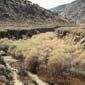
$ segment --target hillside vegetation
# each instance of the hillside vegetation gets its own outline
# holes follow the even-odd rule
[[[13,27],[14,26],[24,26],[31,29],[31,28],[36,27],[44,27],[42,26],[46,27],[50,27],[57,26],[55,25],[62,22],[68,23],[65,19],[58,16],[57,16],[49,10],[45,10],[47,9],[41,7],[38,5],[31,2],[27,0],[0,0],[0,26],[6,26],[6,27],[10,26],[12,27],[11,30]]]

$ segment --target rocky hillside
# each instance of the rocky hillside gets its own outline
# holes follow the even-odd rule
[[[36,16],[36,20],[38,18],[46,19],[50,18],[54,18],[53,14],[49,11],[41,7],[36,4],[34,4],[27,0],[0,0],[0,20],[9,20],[7,19],[14,20],[19,20],[34,19]]]
[[[58,14],[59,14],[64,11],[65,8],[67,4],[63,5],[61,5],[50,9],[53,13]]]
[[[77,0],[73,2],[72,3],[67,5],[63,13],[62,14],[62,15],[71,21],[72,21],[78,24],[81,23],[85,23],[85,0]]]
[[[25,27],[27,26],[31,27],[32,26],[38,27],[37,26],[39,27],[40,24],[40,27],[44,25],[45,27],[48,26],[49,26],[49,27],[53,25],[54,27],[54,23],[56,26],[56,23],[62,23],[66,22],[64,19],[58,16],[57,16],[50,11],[43,8],[38,5],[31,2],[27,0],[0,0],[0,25],[3,25],[4,22],[6,25],[10,25],[12,22],[13,24],[11,25],[17,25],[18,23],[20,27],[21,24],[21,27],[24,23]]]
[[[0,0],[0,29],[4,29],[4,28],[8,29],[10,27],[12,29],[18,29],[18,26],[20,30],[21,28],[25,29],[40,28],[47,28],[52,27],[50,28],[57,26],[64,25],[68,25],[68,20],[67,20],[60,16],[55,15],[54,13],[49,10],[46,9],[41,7],[38,5],[31,2],[27,0]]]

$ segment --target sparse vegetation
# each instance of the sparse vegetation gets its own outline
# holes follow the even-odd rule
[[[77,0],[72,3],[68,5],[64,8],[66,10],[60,10],[64,12],[60,14],[60,15],[52,13],[52,12],[39,6],[39,5],[29,2],[31,1],[25,0],[0,0],[0,85],[85,85],[85,25],[83,24],[85,21],[84,16],[85,0]],[[62,5],[58,8],[62,9]],[[76,24],[78,23],[79,25]]]
[[[78,45],[78,42],[75,41],[75,37],[78,35],[73,35],[72,33],[74,32],[67,34],[68,35],[61,37],[63,38],[58,38],[56,33],[52,32],[46,32],[48,33],[43,33],[36,35],[32,36],[32,38],[24,40],[23,39],[17,40],[1,39],[0,42],[0,46],[1,50],[6,51],[8,55],[10,55],[15,59],[19,61],[17,62],[16,62],[14,66],[18,68],[20,72],[21,71],[24,72],[29,71],[33,73],[38,75],[41,79],[47,82],[51,82],[49,83],[56,82],[61,83],[67,85],[84,85],[85,83],[82,79],[84,79],[84,77],[85,67],[84,69],[85,64],[84,59],[85,55],[85,51],[82,47],[82,45]],[[81,42],[81,39],[80,40]]]

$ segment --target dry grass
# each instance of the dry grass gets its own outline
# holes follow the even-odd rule
[[[76,44],[74,44],[73,38],[70,34],[67,38],[67,36],[62,39],[57,38],[55,33],[51,32],[46,32],[48,33],[42,33],[38,35],[34,35],[32,38],[25,40],[16,40],[14,41],[6,39],[1,39],[0,42],[0,49],[3,49],[3,51],[6,47],[8,54],[9,54],[13,56],[15,58],[21,60],[19,59],[23,59],[24,63],[20,64],[25,66],[22,66],[23,70],[28,70],[39,75],[43,80],[48,81],[52,81],[56,82],[56,81],[60,83],[60,82],[64,83],[64,85],[84,85],[85,83],[83,77],[83,76],[85,77],[83,72],[85,72],[85,50],[81,48],[81,47]],[[74,80],[71,79],[75,78],[74,79]],[[74,84],[73,83],[74,81]]]

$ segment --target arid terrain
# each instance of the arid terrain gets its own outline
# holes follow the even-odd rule
[[[85,28],[83,27],[62,27],[60,28],[56,28],[55,31],[37,34],[38,35],[34,35],[30,38],[25,38],[16,40],[16,39],[1,38],[0,41],[0,81],[1,84],[0,85],[85,85],[85,45]]]
[[[85,85],[85,27],[84,23],[83,23],[75,24],[75,23],[71,21],[71,22],[66,18],[65,18],[60,15],[56,15],[48,10],[45,9],[41,7],[26,0],[1,0],[0,3],[0,85]],[[17,10],[19,10],[18,14]],[[14,15],[11,14],[14,13]]]

